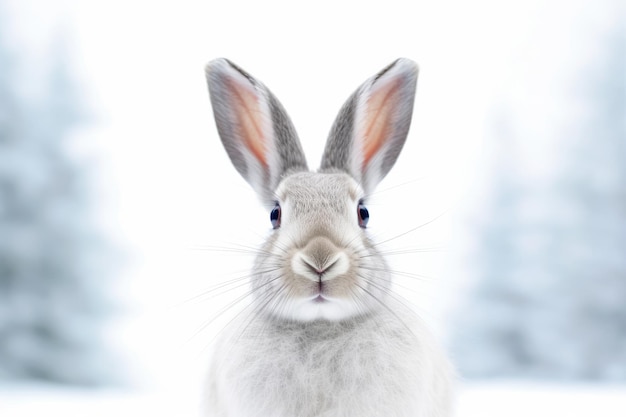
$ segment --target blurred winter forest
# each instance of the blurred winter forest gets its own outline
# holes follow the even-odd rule
[[[550,78],[547,90],[539,91],[546,86],[528,86],[531,110],[519,106],[521,100],[510,100],[494,111],[488,141],[493,153],[487,191],[480,207],[471,217],[469,234],[474,240],[472,251],[467,253],[466,263],[474,281],[452,327],[456,363],[466,377],[510,377],[626,381],[626,14],[614,14],[614,20],[604,23],[599,33],[585,32],[586,42],[579,42],[593,52],[581,48],[580,55],[585,57],[568,68],[562,67]],[[540,144],[529,152],[526,143],[530,141]],[[546,101],[530,101],[533,94]],[[544,70],[551,71],[547,63]]]
[[[562,30],[552,21],[539,33],[525,53],[507,53],[520,60],[500,65],[515,72],[493,98],[484,122],[487,163],[472,205],[461,207],[463,224],[451,239],[462,241],[447,254],[459,264],[451,273],[464,284],[445,325],[451,355],[463,378],[538,378],[556,380],[626,381],[626,14],[618,1],[600,1],[608,13],[589,30],[583,17],[572,38],[552,40]],[[0,381],[44,381],[93,386],[115,379],[112,357],[107,347],[107,323],[112,314],[110,248],[94,220],[93,165],[77,151],[78,129],[91,121],[89,106],[81,92],[75,53],[62,30],[51,33],[44,55],[35,57],[15,39],[16,24],[6,0],[0,0]],[[195,103],[186,87],[208,107],[201,67],[188,57],[215,58],[220,51],[186,47],[193,25],[209,26],[201,13],[188,13],[183,20],[171,16],[173,30],[159,21],[150,26],[145,4],[116,4],[114,25],[99,16],[108,4],[81,23],[84,35],[99,21],[105,28],[86,49],[116,59],[101,60],[109,66],[82,64],[98,73],[110,100],[127,128],[123,138],[104,137],[119,159],[128,158],[126,172],[137,177],[123,177],[130,234],[143,233],[155,246],[174,235],[166,229],[177,229],[196,200],[184,204],[171,192],[188,191],[199,199],[212,192],[214,178],[191,178],[196,172],[183,172],[191,154],[200,154],[204,165],[227,166],[222,148],[214,161],[204,148],[181,151],[183,137],[195,137],[200,144],[216,136],[208,110]],[[156,261],[135,300],[136,304],[158,292],[169,294],[185,276],[173,255],[172,268],[166,272]],[[268,64],[277,78],[306,65],[304,59],[291,62],[281,54],[281,63]],[[234,189],[215,211],[237,211],[254,203],[228,204],[240,190]],[[426,63],[418,97],[427,96],[430,79]],[[208,225],[185,226],[213,231],[223,219],[207,218]],[[147,341],[138,357],[159,350]],[[170,338],[160,317],[154,331]],[[36,21],[19,27],[24,32],[36,30]],[[215,37],[205,36],[201,43],[213,46]],[[344,43],[333,41],[344,60]],[[575,50],[574,56],[559,57],[563,50]],[[154,199],[138,208],[140,198]],[[449,66],[450,75],[465,72]],[[166,217],[164,207],[176,209]],[[435,140],[423,134],[419,141]],[[171,19],[167,8],[159,12]],[[186,114],[201,113],[196,120]],[[444,96],[450,103],[459,98]]]
[[[87,112],[76,87],[70,51],[65,44],[62,33],[56,33],[45,56],[28,56],[28,49],[16,42],[4,4],[0,1],[0,380],[30,381],[35,380],[74,384],[100,384],[112,375],[103,337],[103,324],[112,305],[106,300],[107,275],[105,271],[107,246],[95,228],[90,209],[90,168],[72,153],[72,132],[84,122]]]

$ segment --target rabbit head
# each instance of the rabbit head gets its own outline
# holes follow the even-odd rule
[[[293,124],[280,103],[263,84],[225,58],[209,62],[206,71],[213,111],[220,138],[234,166],[253,188],[269,212],[273,230],[260,250],[254,266],[252,281],[257,311],[283,319],[301,321],[324,320],[338,321],[357,316],[370,314],[384,307],[391,280],[384,260],[365,233],[369,215],[366,207],[367,197],[393,166],[404,144],[410,125],[418,70],[416,64],[406,59],[398,59],[361,85],[342,107],[331,130],[318,172],[310,172]]]

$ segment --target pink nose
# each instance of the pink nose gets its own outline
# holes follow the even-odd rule
[[[328,264],[321,267],[315,264],[315,262],[309,259],[302,258],[302,260],[305,266],[312,272],[320,276],[320,277],[326,272],[333,267],[337,261],[336,260],[331,263]]]

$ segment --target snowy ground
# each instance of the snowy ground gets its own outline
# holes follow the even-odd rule
[[[622,417],[626,415],[626,386],[594,385],[564,385],[510,382],[469,383],[463,387],[459,400],[457,417],[502,417],[533,416],[568,417],[585,416]],[[0,387],[0,417],[29,417],[38,416],[91,417],[130,416],[171,417],[200,416],[198,403],[189,400],[189,393],[183,392],[154,393],[144,392],[75,390],[52,387],[6,387]]]

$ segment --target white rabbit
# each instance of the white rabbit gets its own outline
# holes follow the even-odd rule
[[[415,63],[406,59],[398,59],[359,87],[341,109],[329,136],[319,171],[310,172],[293,125],[279,102],[265,86],[228,60],[219,58],[209,63],[206,72],[214,115],[221,140],[234,166],[251,185],[270,212],[273,230],[258,252],[251,280],[255,303],[253,314],[244,314],[227,327],[216,344],[209,376],[208,397],[209,415],[220,417],[443,417],[451,415],[453,374],[448,362],[422,322],[391,294],[391,275],[382,256],[367,236],[366,227],[369,215],[365,206],[366,198],[393,166],[404,144],[410,125],[418,70]]]

